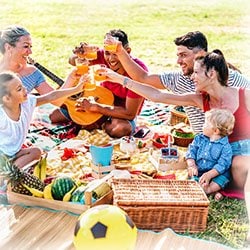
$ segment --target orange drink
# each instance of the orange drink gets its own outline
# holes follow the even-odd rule
[[[91,91],[96,89],[96,85],[95,80],[94,82],[93,80],[85,84],[84,90]]]
[[[111,52],[116,52],[117,48],[117,44],[104,44],[104,50]]]
[[[97,59],[97,47],[95,46],[90,46],[85,48],[85,54],[84,52],[85,59],[89,60],[93,60]]]
[[[117,47],[118,43],[117,42],[119,41],[117,37],[114,37],[109,34],[108,33],[105,37],[104,42],[104,50],[115,53],[117,51]]]
[[[106,69],[106,65],[102,64],[97,64],[96,66],[95,64],[93,68],[94,72],[94,80],[98,82],[104,81],[106,80],[106,76],[101,73],[105,73]]]
[[[88,63],[88,61],[82,58],[76,58],[75,62],[77,69],[77,74],[82,75],[88,73],[89,68]]]

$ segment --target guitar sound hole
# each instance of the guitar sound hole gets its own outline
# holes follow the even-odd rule
[[[84,92],[73,95],[67,98],[69,99],[75,101],[83,96],[83,93]]]

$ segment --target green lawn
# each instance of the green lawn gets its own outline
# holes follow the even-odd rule
[[[120,28],[128,33],[133,55],[142,59],[149,67],[151,72],[160,72],[165,70],[178,69],[176,62],[176,50],[173,39],[189,31],[199,30],[207,35],[209,42],[209,50],[220,48],[224,53],[227,59],[241,69],[244,74],[250,77],[250,5],[249,0],[211,0],[207,1],[197,0],[190,1],[186,0],[146,0],[142,1],[124,0],[93,0],[89,1],[63,0],[0,0],[1,11],[0,20],[0,29],[12,24],[18,24],[25,27],[31,32],[33,40],[33,58],[61,77],[65,77],[70,68],[67,62],[68,57],[74,47],[83,41],[102,46],[104,34],[111,29]],[[243,247],[247,224],[244,202],[230,199],[217,203],[211,199],[211,203],[208,224],[208,228],[204,233],[195,235],[200,238],[213,240],[239,249]]]

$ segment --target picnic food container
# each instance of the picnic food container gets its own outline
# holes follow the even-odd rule
[[[48,199],[31,196],[17,193],[12,191],[10,186],[8,186],[7,190],[7,194],[8,202],[11,204],[21,204],[27,206],[34,206],[52,209],[62,211],[66,211],[71,212],[76,214],[80,214],[88,209],[88,208],[102,204],[112,204],[113,193],[112,190],[94,202],[93,201],[94,190],[99,187],[104,183],[100,181],[86,190],[84,194],[85,198],[85,205],[81,204],[72,202],[68,202]]]
[[[183,122],[187,124],[189,124],[189,121],[187,116],[182,106],[177,106],[173,107],[170,111],[170,115],[169,124],[173,126],[181,122]]]
[[[206,229],[209,201],[203,190],[196,181],[184,180],[161,180],[139,179],[113,179],[111,183],[114,195],[113,198],[113,204],[118,206],[128,213],[130,217],[139,229],[143,229],[159,231],[169,227],[178,232],[185,232],[187,231],[191,233],[201,232]]]
[[[193,140],[195,135],[192,130],[187,124],[183,123],[178,123],[180,124],[175,125],[172,130],[171,132],[174,139],[174,144],[181,147],[188,147],[188,146]]]
[[[173,144],[174,143],[174,139],[172,135],[170,133],[162,134],[155,133],[153,137],[152,142],[153,146],[155,146],[157,148],[161,148],[166,147]]]
[[[113,145],[111,144],[110,144],[103,146],[99,146],[91,145],[89,149],[91,154],[93,163],[96,165],[100,164],[102,166],[108,166],[112,163],[111,162],[113,151]]]

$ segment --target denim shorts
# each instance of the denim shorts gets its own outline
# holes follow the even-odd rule
[[[132,120],[128,120],[129,124],[130,123],[132,130],[131,135],[134,134],[136,127],[136,119]]]
[[[60,108],[60,112],[69,120],[71,120],[70,116],[66,107],[65,109],[63,106],[61,107]],[[136,126],[136,119],[132,120],[128,120],[129,124],[130,123],[132,130],[131,135],[135,132]],[[111,116],[110,119],[112,119]]]
[[[133,120],[127,120],[129,123],[131,127],[131,135],[135,133],[136,125],[137,118],[136,120],[136,118]],[[113,120],[112,119],[112,117],[110,117],[106,120],[109,121]]]
[[[245,139],[247,140],[241,140],[231,143],[230,144],[232,149],[233,155],[233,156],[238,155],[244,155],[242,156],[250,155],[250,139]]]
[[[67,107],[66,109],[63,105],[61,108],[60,106],[60,111],[63,115],[63,116],[69,120],[71,120],[70,116],[68,112]]]
[[[219,175],[212,179],[212,181],[216,183],[223,189],[226,187],[230,180],[230,179],[227,178],[229,177],[222,174],[220,175]]]

